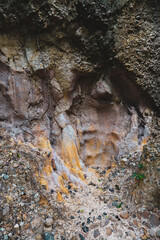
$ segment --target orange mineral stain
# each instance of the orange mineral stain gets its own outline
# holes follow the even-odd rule
[[[60,193],[59,191],[57,194],[57,201],[60,202],[64,201],[64,200],[61,194]]]

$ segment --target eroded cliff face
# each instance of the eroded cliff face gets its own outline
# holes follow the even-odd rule
[[[157,109],[159,105],[159,83],[158,76],[159,72],[158,63],[159,48],[158,44],[159,38],[158,32],[159,20],[159,5],[158,1],[140,3],[136,1],[94,2],[78,1],[43,1],[23,3],[8,2],[1,4],[2,8],[0,15],[2,21],[0,39],[0,97],[1,101],[0,110],[0,126],[15,139],[45,152],[46,156],[45,168],[41,169],[41,183],[50,188],[55,184],[55,188],[61,188],[61,192],[67,192],[63,182],[68,180],[76,184],[84,184],[85,179],[84,172],[86,166],[102,166],[111,167],[114,162],[127,155],[138,151],[140,156],[143,145],[150,135],[150,126],[152,115],[150,109]],[[47,177],[48,181],[43,179]]]

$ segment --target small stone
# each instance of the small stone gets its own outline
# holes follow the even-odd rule
[[[24,222],[27,218],[27,214],[24,213],[22,217],[22,219]]]
[[[52,226],[50,227],[45,227],[43,228],[44,232],[52,232],[53,228],[52,230]]]
[[[87,224],[90,224],[91,221],[90,218],[87,218]]]
[[[139,212],[137,212],[137,216],[139,220],[141,220],[141,216]]]
[[[159,224],[159,218],[156,214],[152,214],[150,217],[150,222],[152,226],[158,226]]]
[[[9,175],[5,174],[4,173],[3,178],[4,180],[8,180],[9,179]]]
[[[153,206],[152,204],[149,204],[147,208],[148,211],[152,211],[154,207]]]
[[[53,219],[51,218],[47,218],[45,221],[45,226],[48,227],[52,226],[53,224]]]
[[[113,201],[112,204],[112,206],[118,206],[118,202],[117,201]]]
[[[15,224],[14,228],[17,228],[15,229],[19,228],[19,225],[18,224]]]
[[[51,194],[55,193],[54,192],[53,188],[52,190],[51,188]]]
[[[8,240],[8,235],[4,235],[4,240]]]
[[[143,222],[143,223],[147,228],[151,229],[151,224],[148,222]]]
[[[149,218],[149,212],[148,211],[144,211],[143,213],[142,211],[142,217],[147,218]]]
[[[35,219],[31,222],[31,226],[33,230],[36,230],[41,227],[41,220],[37,218]]]
[[[160,218],[160,210],[159,211],[158,209],[157,214]]]
[[[106,235],[109,236],[112,234],[112,230],[109,226],[107,229],[106,227]]]
[[[30,225],[31,224],[27,223],[24,228],[25,228],[26,231],[30,226]]]
[[[134,231],[134,228],[132,227],[128,227],[128,230]]]
[[[94,234],[94,238],[97,238],[100,234],[100,233],[98,229],[95,229],[94,232],[93,236]]]
[[[82,229],[86,234],[89,230],[90,229],[86,226],[83,226]]]
[[[99,223],[93,223],[90,225],[90,229],[94,229],[98,227],[99,227]]]
[[[109,188],[109,191],[113,193],[114,193],[114,189],[113,188]]]
[[[149,232],[150,236],[153,237],[155,236],[155,233],[153,229],[152,228]]]
[[[5,230],[5,228],[0,228],[0,232],[4,232]]]
[[[2,213],[3,215],[4,216],[8,214],[9,214],[9,207],[8,206],[4,208]]]
[[[78,237],[76,236],[74,236],[70,239],[73,240],[78,240]]]
[[[104,218],[106,219],[102,219],[100,223],[100,226],[103,227],[107,225],[108,225],[109,221],[109,218]]]
[[[103,212],[103,216],[106,216],[108,214],[105,212]]]
[[[35,240],[41,240],[42,239],[42,235],[40,234],[36,234],[35,238],[37,239]]]
[[[44,240],[55,240],[53,234],[48,232],[47,231],[44,235]]]
[[[123,213],[120,213],[120,217],[123,219],[128,219],[129,218],[129,214],[125,212],[121,212]]]
[[[133,221],[134,226],[137,226],[138,228],[138,222],[135,218]]]
[[[38,203],[40,201],[40,197],[39,193],[37,193],[34,195],[34,199],[35,203]]]
[[[160,237],[160,230],[156,231],[156,235],[159,239]]]
[[[79,234],[79,236],[80,240],[85,240],[85,237],[81,234]]]

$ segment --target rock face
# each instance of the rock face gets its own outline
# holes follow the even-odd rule
[[[144,202],[142,203],[148,205],[149,203],[158,208],[159,208],[160,204],[160,197],[159,199],[160,193],[160,183],[158,179],[160,179],[160,143],[159,138],[160,140],[159,127],[159,119],[155,118],[153,122],[152,131],[152,137],[144,147],[143,152],[141,156],[141,161],[143,165],[143,169],[139,169],[139,173],[144,175],[145,177],[144,181],[140,182],[138,187],[137,185],[136,187],[135,185],[136,189],[135,195],[139,202]],[[153,216],[151,219],[154,224],[156,222],[156,218],[153,214]]]
[[[158,75],[159,37],[158,33],[160,6],[158,0],[148,1],[141,3],[135,0],[111,1],[84,1],[80,0],[64,1],[52,1],[42,0],[37,2],[31,0],[18,2],[14,0],[0,4],[0,95],[1,102],[0,107],[0,126],[18,140],[24,142],[32,143],[35,147],[43,149],[47,152],[49,159],[43,171],[48,177],[56,179],[57,185],[61,185],[64,192],[67,190],[63,188],[63,178],[76,182],[77,177],[84,181],[83,169],[87,166],[98,166],[103,165],[109,167],[114,163],[114,159],[118,159],[127,154],[140,151],[144,141],[149,137],[150,114],[146,114],[146,107],[155,109],[159,107],[160,92]],[[64,177],[59,178],[59,174]]]

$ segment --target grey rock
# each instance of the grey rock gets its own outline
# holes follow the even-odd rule
[[[4,180],[8,180],[9,179],[9,175],[5,174],[4,174],[3,178]]]
[[[157,215],[153,213],[150,217],[150,222],[152,226],[158,226],[159,224],[159,216],[157,216]]]
[[[79,234],[79,236],[80,240],[85,240],[85,237],[81,234]]]
[[[52,233],[46,232],[44,235],[44,240],[55,240],[54,235]]]
[[[109,220],[108,216],[106,219],[106,216],[104,220],[103,218],[100,223],[100,226],[103,227],[107,225],[108,225],[109,221]]]
[[[160,237],[160,228],[157,232],[156,230],[156,235],[159,239]]]
[[[42,220],[39,218],[35,218],[31,223],[32,230],[34,230],[34,231],[38,229],[41,233],[42,227]]]
[[[4,208],[2,213],[3,215],[4,216],[8,214],[9,214],[9,206],[8,206]]]
[[[4,235],[4,240],[8,240],[8,238],[9,240],[8,235]]]
[[[51,218],[47,218],[45,221],[45,226],[48,227],[52,226],[53,222],[53,219]]]
[[[149,232],[150,236],[153,237],[155,236],[155,232],[152,228]]]
[[[95,229],[94,232],[93,236],[95,237],[93,238],[97,238],[100,234],[99,230],[97,229]]]
[[[71,122],[70,121],[68,115],[67,116],[66,112],[64,112],[55,117],[56,120],[58,125],[60,126],[58,127],[65,128],[66,126],[67,125]]]
[[[98,227],[99,227],[99,223],[97,222],[98,223],[94,223],[90,224],[90,229],[94,229]]]
[[[107,99],[111,98],[112,95],[111,90],[109,86],[105,80],[104,79],[100,79],[96,84],[94,88],[93,89],[91,94],[93,98],[97,99],[100,98]]]

